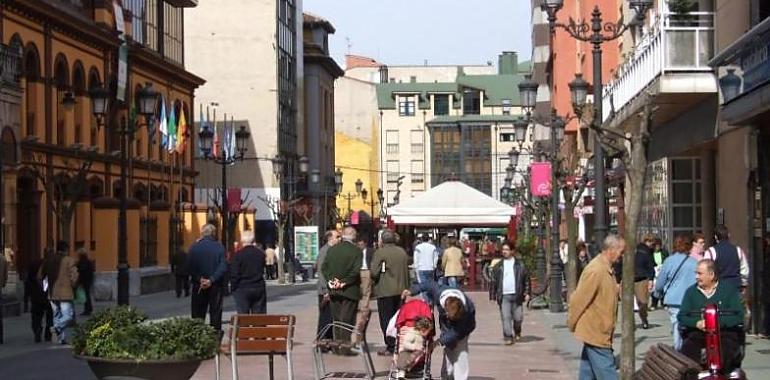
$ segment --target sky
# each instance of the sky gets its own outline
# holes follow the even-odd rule
[[[393,65],[410,64],[416,65],[429,64],[485,64],[491,60],[496,66],[498,55],[503,51],[517,51],[521,62],[531,57],[530,0],[303,0],[303,10],[329,20],[335,27],[336,33],[330,36],[329,43],[332,57],[344,68],[344,56],[348,53],[370,57],[382,63]]]

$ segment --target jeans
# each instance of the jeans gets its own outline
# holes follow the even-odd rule
[[[59,343],[66,343],[68,337],[69,327],[74,324],[74,306],[72,301],[50,301],[53,312],[53,325],[58,335]]]
[[[418,283],[430,283],[434,282],[434,271],[430,270],[422,270],[417,272],[417,279]],[[432,306],[434,303],[432,298],[432,294],[429,292],[424,292],[422,296],[425,301]]]
[[[452,380],[467,380],[469,377],[468,337],[461,339],[453,348],[444,347],[444,358],[441,373],[441,379]]]
[[[451,277],[445,277],[447,286],[451,287],[452,288],[459,289],[459,286],[461,277],[449,276]]]
[[[673,346],[676,351],[680,351],[682,345],[682,341],[679,329],[679,323],[677,317],[679,311],[679,307],[668,307],[667,310],[669,314],[672,327],[672,334],[674,343]]]
[[[502,296],[502,301],[500,305],[502,323],[503,327],[503,334],[505,339],[512,339],[514,332],[516,336],[521,336],[521,329],[523,318],[523,307],[521,303],[516,302],[517,295],[513,294],[507,294]]]
[[[617,369],[615,363],[613,352],[612,348],[603,348],[584,344],[580,359],[579,380],[614,380],[618,379]]]
[[[255,287],[243,288],[238,288],[232,293],[235,301],[238,314],[266,314],[266,289],[264,281],[260,283],[262,284]]]

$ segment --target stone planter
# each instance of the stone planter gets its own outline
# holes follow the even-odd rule
[[[98,379],[119,379],[146,380],[188,380],[194,375],[203,359],[179,360],[172,360],[162,361],[152,360],[146,361],[118,360],[76,355],[76,358],[87,362],[91,370]]]

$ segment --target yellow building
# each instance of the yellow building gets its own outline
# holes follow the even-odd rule
[[[0,41],[11,50],[21,52],[20,74],[16,84],[19,96],[14,112],[18,113],[1,126],[3,146],[14,154],[5,153],[3,173],[5,246],[15,251],[14,270],[24,273],[56,240],[70,240],[73,252],[80,247],[86,248],[96,263],[97,277],[94,292],[96,299],[114,298],[118,243],[118,198],[121,192],[119,151],[121,135],[115,127],[134,119],[139,128],[128,150],[129,161],[128,259],[131,269],[130,293],[134,295],[169,286],[169,252],[185,236],[190,240],[191,226],[180,227],[177,234],[171,234],[175,211],[173,205],[191,200],[195,170],[193,162],[195,135],[190,136],[188,149],[173,156],[159,146],[158,137],[152,141],[142,117],[132,117],[129,110],[136,108],[138,91],[148,83],[165,99],[168,113],[173,108],[178,120],[181,115],[192,125],[194,90],[205,81],[184,69],[183,8],[197,5],[195,0],[168,0],[124,1],[125,9],[115,8],[112,1],[72,2],[48,0],[3,0],[0,6]],[[125,86],[125,102],[112,101],[105,123],[96,123],[88,90],[105,85],[112,98]],[[65,215],[71,204],[72,218],[69,227]],[[127,54],[120,54],[122,43]]]

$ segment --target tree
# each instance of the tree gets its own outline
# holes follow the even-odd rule
[[[230,241],[234,240],[236,225],[235,221],[237,221],[239,216],[244,209],[248,207],[250,203],[248,200],[249,196],[249,192],[241,193],[240,202],[241,207],[236,211],[228,211],[226,215],[228,220],[223,220],[221,228],[227,228],[227,235]],[[214,209],[217,211],[218,215],[223,215],[221,200],[223,199],[221,197],[224,193],[221,187],[215,187],[215,190],[213,194],[208,194],[209,201],[214,205]],[[223,242],[226,247],[230,242]],[[229,204],[227,208],[231,208]]]
[[[268,196],[262,197],[257,197],[267,206],[270,211],[276,226],[278,239],[277,246],[278,281],[281,285],[285,283],[284,267],[285,257],[284,240],[285,242],[285,230],[289,220],[290,212],[299,201],[303,200],[300,198],[289,201],[284,201],[277,197]]]
[[[627,196],[624,200],[626,225],[624,239],[627,246],[623,256],[621,302],[621,357],[620,370],[622,379],[632,380],[635,368],[635,334],[634,295],[635,261],[638,219],[641,212],[648,162],[648,151],[653,110],[654,94],[645,91],[641,100],[641,110],[637,115],[640,119],[637,128],[626,131],[620,131],[602,126],[594,127],[603,137],[602,145],[621,158],[625,167],[625,186]]]
[[[45,154],[32,153],[30,157],[33,164],[31,171],[46,190],[47,205],[56,217],[57,222],[56,239],[70,243],[71,227],[72,219],[79,200],[83,197],[86,187],[88,174],[95,158],[95,149],[90,149],[83,151],[76,147],[72,158],[64,157],[61,162],[66,169],[61,170],[54,174],[46,169]],[[72,177],[68,175],[74,173]]]

